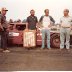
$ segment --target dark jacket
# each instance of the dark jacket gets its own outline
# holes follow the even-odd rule
[[[3,28],[7,28],[8,26],[6,19],[6,16],[5,16],[1,14],[0,15],[0,22],[3,27]]]

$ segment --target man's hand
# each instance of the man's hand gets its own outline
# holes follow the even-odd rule
[[[25,31],[28,31],[28,28],[26,28]]]

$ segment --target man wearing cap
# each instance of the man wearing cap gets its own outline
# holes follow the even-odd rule
[[[0,15],[1,13],[1,8],[0,10]]]
[[[8,27],[6,19],[6,14],[8,10],[6,8],[2,8],[1,10],[0,19],[0,24],[1,36],[1,47],[3,48],[3,52],[10,52],[7,48],[7,38],[8,34],[7,29]]]
[[[64,45],[66,45],[66,49],[69,50],[70,46],[70,34],[72,23],[72,17],[70,16],[69,15],[69,10],[68,9],[64,9],[64,13],[63,11],[64,15],[60,20],[60,26],[61,24],[60,33],[60,43],[61,41],[60,46],[61,51],[64,47]],[[66,44],[65,42],[66,39]]]

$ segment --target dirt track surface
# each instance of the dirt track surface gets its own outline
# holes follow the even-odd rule
[[[70,51],[65,50],[65,49],[61,51],[58,49],[52,49],[50,50],[46,49],[42,50],[39,48],[37,48],[29,50],[25,49],[21,47],[14,47],[9,49],[12,51],[9,53],[3,53],[0,49],[0,71],[19,71],[17,70],[22,71],[30,71],[28,70],[33,71],[45,71],[43,70],[48,71],[55,71],[60,70],[58,71],[63,71],[66,70],[64,71],[68,70],[66,71],[70,70],[68,71],[72,70],[72,49],[70,49]]]

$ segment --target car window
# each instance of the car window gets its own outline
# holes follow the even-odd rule
[[[16,25],[16,29],[19,30],[24,30],[26,27],[26,25]]]

